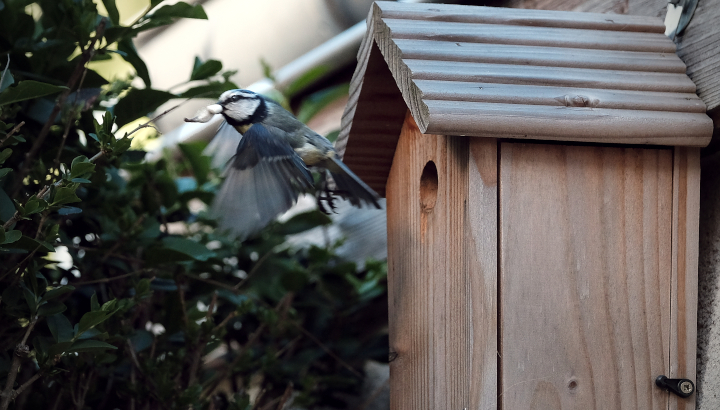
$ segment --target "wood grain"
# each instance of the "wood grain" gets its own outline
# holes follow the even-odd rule
[[[671,245],[673,176],[672,150],[510,143],[502,143],[500,149],[501,301],[502,409],[653,409],[668,408],[668,394],[653,386],[654,377],[667,371],[669,366],[672,257]]]
[[[391,408],[395,410],[474,409],[495,409],[496,383],[496,276],[495,260],[496,226],[496,186],[495,145],[486,141],[473,144],[471,160],[469,139],[465,138],[421,134],[409,114],[404,123],[388,181],[387,198],[389,255],[388,265],[390,350],[397,357],[390,363],[391,381]],[[436,168],[437,182],[421,185],[421,175],[430,160]],[[477,201],[468,200],[469,191],[478,197]]]
[[[674,148],[673,184],[673,198],[672,285],[672,299],[670,338],[670,368],[668,377],[696,380],[697,311],[698,285],[699,209],[700,193],[700,150],[685,148]],[[688,398],[682,399],[672,396],[670,400],[670,410],[695,410],[696,395],[692,395]]]

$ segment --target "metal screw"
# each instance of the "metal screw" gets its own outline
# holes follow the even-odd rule
[[[688,394],[693,392],[693,384],[688,381],[684,381],[680,384],[680,388],[682,392]]]

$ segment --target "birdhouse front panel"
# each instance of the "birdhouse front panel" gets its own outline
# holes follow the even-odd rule
[[[387,199],[391,404],[392,409],[694,409],[699,193],[699,148],[711,140],[712,124],[659,20],[642,17],[444,5],[377,2],[371,12],[337,146],[347,164]]]

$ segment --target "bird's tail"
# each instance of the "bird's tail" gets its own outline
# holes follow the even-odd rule
[[[356,175],[340,160],[336,158],[329,159],[333,163],[327,167],[338,190],[338,194],[350,201],[352,205],[359,207],[364,203],[373,206],[378,209],[382,209],[379,203],[380,196]]]

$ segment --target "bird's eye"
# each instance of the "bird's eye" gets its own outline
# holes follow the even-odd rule
[[[229,99],[233,102],[236,102],[240,100],[242,97],[239,95],[234,95]]]

